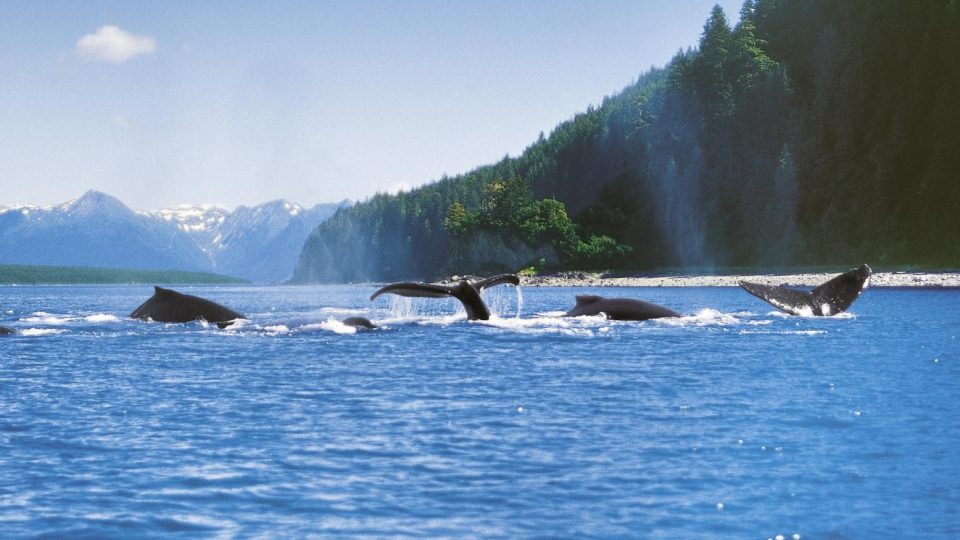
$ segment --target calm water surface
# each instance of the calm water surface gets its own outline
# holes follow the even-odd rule
[[[16,327],[21,335],[0,339],[0,537],[149,537],[176,534],[193,537],[420,536],[727,538],[903,538],[957,538],[960,530],[960,292],[953,290],[868,289],[847,315],[828,318],[786,317],[739,289],[515,289],[505,286],[484,293],[498,317],[488,323],[466,322],[453,300],[366,299],[375,287],[183,287],[248,314],[250,323],[224,331],[200,323],[170,325],[129,320],[124,316],[153,293],[150,287],[0,287],[0,324]],[[682,319],[635,323],[554,316],[572,306],[575,293],[642,298],[690,314]],[[387,328],[358,334],[334,321],[352,315],[367,315]]]

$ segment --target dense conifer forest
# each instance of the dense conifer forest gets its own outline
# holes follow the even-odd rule
[[[708,15],[698,49],[679,52],[666,67],[643,74],[635,83],[538,138],[520,155],[398,195],[377,195],[337,214],[314,231],[304,246],[294,282],[426,279],[446,274],[523,270],[602,269],[645,272],[680,267],[698,271],[732,267],[758,269],[822,266],[846,267],[865,262],[880,268],[960,268],[960,4],[957,0],[747,0],[734,27],[718,6]]]

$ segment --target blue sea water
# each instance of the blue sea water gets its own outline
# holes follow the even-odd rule
[[[249,315],[250,322],[224,331],[201,323],[178,325],[132,321],[124,316],[153,293],[148,286],[117,287],[0,287],[0,324],[16,327],[21,334],[0,339],[0,537],[265,537],[348,536],[750,538],[957,538],[960,525],[960,291],[868,288],[847,314],[828,318],[787,317],[736,288],[581,289],[499,287],[484,294],[498,316],[489,322],[467,322],[453,300],[367,299],[373,286],[299,287],[184,287]],[[615,322],[596,317],[558,318],[581,293],[642,298],[690,314],[674,321]],[[386,328],[358,333],[334,320],[364,314]]]

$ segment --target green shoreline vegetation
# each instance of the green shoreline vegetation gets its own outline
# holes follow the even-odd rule
[[[58,266],[12,265],[0,265],[0,285],[109,284],[246,284],[250,282],[239,278],[212,273],[168,270],[151,270]]]

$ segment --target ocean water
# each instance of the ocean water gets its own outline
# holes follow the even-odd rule
[[[454,300],[366,299],[375,287],[183,287],[248,314],[251,321],[226,331],[200,323],[179,325],[132,321],[124,316],[153,293],[148,286],[117,287],[0,287],[0,324],[18,328],[20,335],[0,338],[0,537],[264,537],[345,536],[745,538],[957,538],[960,532],[960,290],[867,289],[848,314],[827,318],[789,317],[735,288],[588,289],[499,287],[484,294],[497,316],[491,322],[466,322]],[[642,298],[690,314],[680,319],[640,322],[557,318],[583,293]],[[351,315],[367,315],[385,328],[360,333],[335,321]]]

